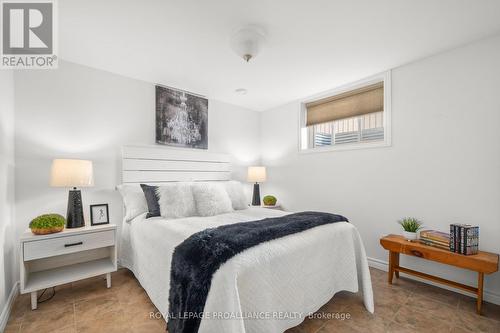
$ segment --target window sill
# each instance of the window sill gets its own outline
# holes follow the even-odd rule
[[[301,154],[320,153],[324,152],[341,151],[355,150],[366,149],[379,148],[390,147],[392,143],[385,141],[381,142],[367,143],[360,144],[356,143],[357,144],[347,144],[335,146],[327,146],[315,148],[303,149],[299,149],[299,153]]]

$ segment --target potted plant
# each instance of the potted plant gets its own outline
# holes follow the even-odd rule
[[[418,219],[411,217],[407,217],[398,221],[398,223],[402,226],[403,230],[403,236],[408,240],[416,240],[417,238],[417,231],[422,228],[422,224]]]
[[[275,206],[277,201],[276,197],[271,195],[266,195],[263,199],[263,201],[264,205],[269,206]]]
[[[44,214],[37,217],[30,222],[29,227],[34,234],[41,235],[59,232],[63,230],[66,222],[64,217],[58,214]]]

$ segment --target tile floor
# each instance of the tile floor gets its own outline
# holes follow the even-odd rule
[[[375,269],[371,269],[375,301],[375,314],[371,315],[365,309],[360,295],[346,292],[339,293],[318,311],[317,315],[337,314],[337,319],[307,319],[300,325],[287,331],[286,333],[368,332],[496,332],[500,332],[500,306],[485,303],[483,307],[484,316],[475,315],[475,300],[469,297],[403,278],[399,279],[391,287],[387,284],[386,273]],[[45,303],[41,303],[36,311],[31,311],[29,295],[22,295],[16,299],[5,333],[50,332],[58,333],[93,332],[165,332],[165,322],[161,319],[150,319],[150,311],[157,311],[132,274],[127,270],[120,270],[113,274],[113,287],[107,290],[103,278],[94,278],[58,287],[56,295],[53,299]],[[345,319],[338,319],[343,315]]]

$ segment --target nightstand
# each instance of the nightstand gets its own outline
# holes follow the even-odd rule
[[[67,229],[61,232],[45,235],[35,235],[29,231],[25,232],[20,238],[20,288],[22,294],[31,293],[31,305],[33,311],[37,308],[37,291],[48,288],[100,275],[106,275],[107,287],[111,288],[111,272],[117,271],[116,234],[116,225],[108,224],[107,225]]]

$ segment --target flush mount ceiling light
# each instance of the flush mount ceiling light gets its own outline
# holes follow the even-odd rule
[[[262,28],[254,25],[249,25],[238,30],[233,34],[230,40],[230,45],[233,50],[236,54],[242,58],[247,62],[256,57],[260,50],[265,40],[265,35]]]
[[[239,88],[235,90],[235,93],[241,95],[246,95],[248,92],[248,90],[244,88]]]

